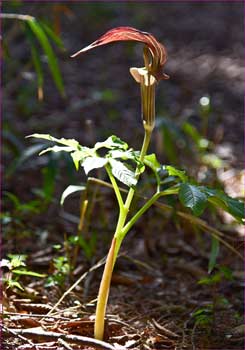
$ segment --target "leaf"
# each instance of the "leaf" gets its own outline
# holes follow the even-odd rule
[[[162,71],[163,66],[165,63],[167,58],[166,51],[163,45],[157,41],[153,35],[149,33],[141,31],[137,29],[130,27],[124,26],[126,27],[118,27],[108,31],[105,34],[88,46],[80,50],[70,57],[75,57],[81,53],[83,53],[97,47],[111,43],[121,41],[135,41],[140,42],[146,44],[151,54],[152,58],[152,62],[151,66],[154,70],[151,72],[157,80],[165,79],[169,78]]]
[[[219,241],[213,236],[212,235],[211,249],[209,261],[208,268],[208,273],[210,274],[214,268],[216,264],[216,260],[219,253]]]
[[[185,171],[180,170],[175,168],[176,167],[171,166],[167,165],[169,166],[165,166],[165,167],[168,172],[170,176],[176,176],[180,178],[182,182],[186,182],[188,179],[186,175],[185,176]]]
[[[51,29],[49,25],[48,25],[44,22],[39,20],[39,24],[44,30],[50,38],[51,39],[52,39],[55,44],[60,48],[64,50],[64,45],[60,37]]]
[[[82,165],[86,174],[87,175],[91,170],[103,167],[104,166],[108,163],[108,159],[99,157],[88,157],[83,161]]]
[[[97,150],[101,148],[115,149],[119,149],[126,150],[128,149],[128,147],[127,143],[126,143],[116,136],[114,135],[112,135],[104,141],[102,142],[97,142],[94,147],[95,150]]]
[[[27,256],[22,254],[23,255],[13,254],[8,254],[8,259],[9,257],[12,267],[12,269],[22,266],[25,266],[26,265],[25,262]]]
[[[135,177],[135,173],[130,170],[121,162],[114,159],[109,159],[109,162],[111,166],[112,174],[120,181],[126,185],[130,187],[134,186],[137,184],[137,180]]]
[[[160,173],[162,169],[162,167],[160,163],[158,161],[155,154],[149,154],[151,155],[146,155],[144,158],[144,164],[150,168],[153,172],[156,178],[158,189],[160,189],[161,180]]]
[[[86,186],[81,186],[69,185],[64,191],[62,194],[60,201],[60,204],[63,205],[66,198],[75,192],[82,191],[86,190]]]
[[[192,185],[188,183],[182,183],[180,186],[179,194],[179,198],[182,204],[187,207],[192,209],[194,215],[199,216],[204,210],[207,204],[207,196],[196,186]]]
[[[230,197],[224,193],[217,191],[216,196],[217,198],[222,199],[226,206],[226,209],[229,213],[235,217],[242,219],[244,219],[244,202],[241,201],[235,198]]]
[[[22,270],[12,270],[12,272],[18,275],[23,275],[36,277],[43,278],[47,276],[46,274],[40,274],[32,271]]]
[[[41,155],[42,155],[48,152],[52,152],[51,151],[56,153],[59,152],[63,151],[68,152],[72,152],[74,149],[72,147],[66,146],[52,146],[54,147],[50,147],[46,149],[45,149],[38,154]]]
[[[13,288],[15,287],[23,291],[24,291],[24,289],[19,282],[12,280],[5,280],[5,281],[7,284],[7,289],[9,288]]]
[[[129,160],[127,159],[136,160],[134,161],[138,162],[139,156],[139,152],[135,151],[131,150],[133,149],[127,150],[122,150],[115,149],[108,152],[107,157],[112,158],[121,158],[123,160]]]
[[[217,207],[219,207],[226,211],[230,214],[240,222],[242,223],[244,219],[244,202],[238,199],[230,197],[223,192],[219,190],[213,189],[208,188],[204,186],[200,186],[200,188],[205,194],[208,197],[208,201]]]
[[[86,153],[85,155],[84,151],[76,151],[72,153],[71,152],[71,156],[73,160],[76,170],[80,169],[79,168],[80,162],[81,161],[86,157]]]
[[[27,22],[35,36],[36,36],[45,53],[47,57],[49,67],[55,83],[57,88],[63,97],[65,95],[64,92],[64,87],[62,77],[59,69],[57,60],[52,48],[46,35],[43,29],[40,25],[35,19],[30,19],[32,20],[27,20]]]
[[[48,134],[40,134],[36,133],[31,135],[26,136],[26,138],[30,138],[30,137],[42,139],[48,140],[50,141],[59,143],[63,145],[72,147],[75,150],[79,150],[79,147],[81,147],[78,142],[74,139],[66,139],[64,138],[58,139]]]
[[[153,153],[154,154],[147,155],[144,157],[144,161],[145,165],[146,165],[155,172],[157,173],[161,168],[161,164],[158,161],[155,154]]]

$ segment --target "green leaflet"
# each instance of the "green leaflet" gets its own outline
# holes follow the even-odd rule
[[[219,207],[226,211],[239,221],[241,223],[243,222],[244,218],[244,202],[238,199],[230,197],[223,192],[219,190],[213,189],[208,188],[204,186],[199,186],[200,190],[203,191],[208,198],[208,201],[217,207]]]
[[[108,159],[100,157],[88,157],[83,161],[82,165],[86,174],[87,175],[91,170],[103,167],[108,163]]]
[[[23,275],[36,277],[43,278],[47,276],[46,274],[40,274],[32,271],[24,270],[12,270],[13,273],[19,275]]]
[[[179,198],[181,202],[184,206],[188,207],[193,210],[194,215],[198,216],[201,215],[205,208],[207,204],[207,197],[197,186],[189,184],[190,183],[182,183],[180,186],[179,194]]]
[[[109,162],[111,166],[112,174],[120,181],[129,187],[135,186],[137,184],[137,180],[135,177],[135,173],[130,170],[121,162],[117,160],[113,159],[109,159]]]
[[[42,134],[34,133],[36,134],[32,134],[25,137],[27,138],[31,138],[29,137],[44,139],[50,141],[56,142],[61,144],[67,146],[73,147],[74,150],[80,149],[78,147],[80,146],[78,142],[74,139],[66,139],[64,138],[58,139],[48,134]]]
[[[231,215],[242,220],[243,222],[244,218],[244,202],[241,201],[237,199],[229,197],[224,194],[223,196],[222,194],[222,198],[226,205],[228,210]]]
[[[42,155],[46,153],[51,151],[56,153],[57,152],[65,151],[66,152],[72,152],[74,150],[73,147],[65,146],[54,146],[43,150],[38,154],[41,155]]]
[[[62,194],[60,201],[60,204],[63,205],[66,198],[75,192],[82,191],[86,190],[86,186],[80,185],[82,186],[69,185],[64,191]]]
[[[84,158],[84,152],[80,151],[76,151],[72,153],[71,152],[71,156],[73,160],[76,170],[79,170],[80,161]]]
[[[95,150],[97,150],[101,148],[115,149],[119,149],[126,150],[128,149],[128,147],[127,143],[126,143],[116,136],[114,135],[111,136],[103,142],[97,142],[94,147]]]
[[[52,39],[55,44],[60,48],[64,50],[64,45],[60,37],[56,35],[56,33],[51,29],[49,25],[48,25],[44,22],[39,20],[39,24],[43,29],[49,37],[51,39]]]
[[[133,151],[132,149],[128,150],[117,149],[113,149],[108,152],[108,157],[113,158],[121,158],[122,160],[126,160],[130,159],[131,160],[136,160],[134,161],[138,162],[139,154],[137,151]]]
[[[168,172],[170,176],[175,176],[179,177],[182,182],[186,182],[188,179],[186,175],[185,176],[185,171],[180,170],[175,168],[175,167],[167,165],[166,167],[165,165],[165,167]]]
[[[180,170],[172,166],[167,165],[161,165],[158,161],[155,154],[151,154],[144,157],[144,164],[150,168],[153,171],[157,181],[158,189],[160,192],[162,186],[165,186],[169,184],[177,181],[178,183],[178,177],[182,182],[186,182],[188,178],[185,174],[185,171]]]
[[[209,202],[217,207],[222,209],[230,214],[237,220],[241,223],[243,223],[244,217],[244,203],[236,198],[232,198],[227,195],[223,192],[219,190],[207,188],[208,187],[194,185],[187,183],[183,183],[180,185],[179,198],[183,205],[192,209],[195,215],[200,215],[205,208],[208,202]]]
[[[162,167],[160,163],[158,161],[155,154],[153,153],[154,154],[147,155],[144,157],[144,161],[145,165],[146,165],[153,170],[153,172],[157,173],[161,168]]]

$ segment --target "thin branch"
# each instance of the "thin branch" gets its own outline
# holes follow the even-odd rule
[[[36,345],[30,340],[25,337],[17,332],[16,331],[15,329],[9,329],[5,326],[3,324],[3,332],[7,332],[6,333],[8,332],[14,336],[20,339],[25,343],[27,343],[33,347]]]
[[[97,340],[93,338],[82,336],[68,334],[64,334],[56,332],[44,331],[45,330],[39,328],[33,329],[9,329],[5,327],[4,328],[5,332],[6,332],[17,335],[18,336],[42,339],[49,340],[49,341],[53,340],[57,341],[61,339],[65,341],[66,342],[76,343],[76,344],[88,346],[92,346],[98,349],[111,350],[125,350],[125,348],[121,347],[116,348],[112,345],[106,342]]]
[[[1,15],[0,13],[0,18],[7,19],[15,19],[25,21],[35,20],[35,17],[28,15],[17,14],[7,13],[2,13]]]

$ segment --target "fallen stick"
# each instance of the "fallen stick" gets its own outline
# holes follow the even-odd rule
[[[67,334],[58,333],[58,332],[45,331],[41,329],[9,329],[5,327],[5,332],[9,332],[9,333],[26,337],[36,338],[48,340],[56,340],[56,341],[61,339],[67,342],[75,343],[81,345],[92,346],[98,349],[111,350],[125,350],[125,348],[121,347],[115,347],[112,345],[108,343],[103,341],[97,340],[93,338],[82,336]]]

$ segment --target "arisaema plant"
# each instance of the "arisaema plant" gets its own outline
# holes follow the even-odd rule
[[[130,68],[130,73],[140,87],[141,95],[141,103],[142,125],[144,129],[144,137],[140,151],[134,150],[118,137],[114,135],[101,142],[97,142],[92,148],[81,145],[75,139],[58,139],[46,134],[34,134],[30,136],[43,139],[56,143],[55,147],[51,146],[40,153],[65,151],[69,153],[73,160],[77,171],[81,166],[87,175],[92,169],[104,168],[113,187],[117,199],[119,212],[117,223],[105,265],[98,295],[94,332],[95,338],[103,340],[105,316],[111,281],[113,271],[121,244],[125,236],[137,221],[160,197],[174,195],[179,197],[181,203],[192,210],[195,216],[200,216],[208,204],[223,208],[240,221],[243,216],[243,205],[241,201],[229,197],[222,192],[199,185],[189,180],[185,172],[170,165],[163,165],[159,163],[155,154],[147,154],[148,149],[155,123],[155,90],[161,81],[169,77],[162,71],[167,57],[165,47],[155,39],[154,35],[129,27],[119,27],[109,31],[90,45],[76,53],[72,57],[82,54],[99,46],[119,41],[135,41],[144,45],[143,50],[144,67],[138,68]],[[138,211],[132,213],[131,204],[139,186],[139,180],[146,168],[150,169],[155,176],[156,184],[155,192]],[[127,189],[126,197],[122,192],[118,183],[124,184]],[[216,240],[224,242],[220,236],[216,235]]]

